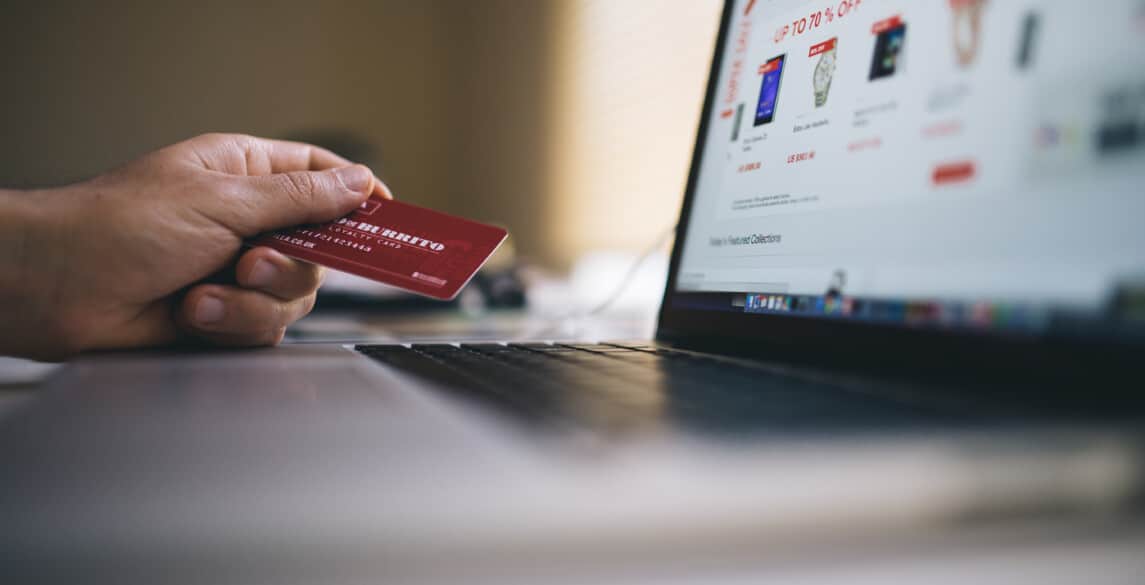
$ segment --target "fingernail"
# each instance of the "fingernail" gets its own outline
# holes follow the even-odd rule
[[[276,276],[278,270],[270,261],[263,259],[259,259],[255,264],[251,270],[248,281],[250,286],[255,287],[265,287],[270,285]]]
[[[197,304],[195,310],[195,319],[197,323],[204,324],[212,324],[221,321],[224,315],[225,308],[223,303],[220,299],[210,296],[204,296]]]
[[[340,168],[335,170],[335,174],[347,189],[356,193],[363,194],[368,192],[372,185],[372,174],[369,169],[361,165],[356,165],[348,167]]]

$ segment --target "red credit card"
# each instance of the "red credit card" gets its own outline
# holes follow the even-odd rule
[[[327,224],[304,226],[262,235],[251,241],[252,245],[270,247],[288,256],[374,280],[419,294],[443,300],[453,299],[508,236],[504,229],[397,201],[371,197],[350,215]]]

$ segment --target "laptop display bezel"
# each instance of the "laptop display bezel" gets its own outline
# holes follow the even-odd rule
[[[659,342],[705,350],[755,357],[793,359],[817,363],[833,362],[909,364],[925,368],[954,366],[962,371],[997,370],[1018,370],[1038,364],[1061,366],[1065,362],[1075,366],[1137,359],[1142,346],[1118,339],[1078,339],[1052,335],[1008,335],[989,330],[974,332],[904,327],[842,319],[831,319],[674,308],[671,301],[676,292],[681,259],[705,149],[709,122],[716,104],[719,76],[736,4],[735,0],[725,0],[707,85],[674,245],[670,258],[669,273],[657,323],[656,338]]]

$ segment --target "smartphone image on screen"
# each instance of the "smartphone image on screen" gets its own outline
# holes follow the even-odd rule
[[[785,55],[781,55],[768,60],[760,69],[762,76],[761,88],[754,123],[756,127],[773,122],[785,59]]]
[[[906,25],[902,24],[882,32],[877,35],[869,78],[870,81],[892,76],[896,72],[905,41]]]

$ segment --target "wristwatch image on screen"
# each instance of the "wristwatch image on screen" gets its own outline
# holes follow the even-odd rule
[[[952,35],[955,52],[959,66],[968,67],[974,63],[978,54],[981,32],[981,19],[986,0],[950,0],[952,12]]]
[[[826,104],[831,83],[836,66],[836,43],[833,39],[829,48],[820,54],[820,58],[814,70],[813,81],[813,85],[816,107],[821,107]]]

